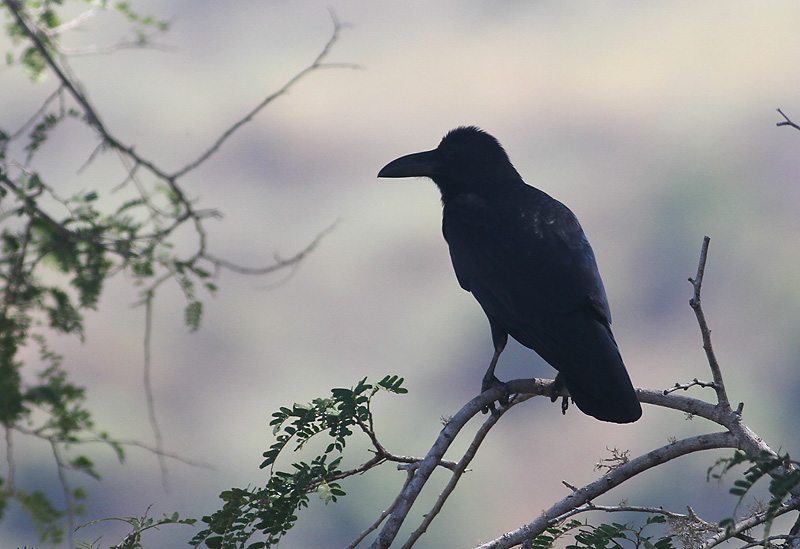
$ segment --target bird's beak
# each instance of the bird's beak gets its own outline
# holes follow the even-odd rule
[[[377,177],[388,178],[416,177],[423,176],[431,177],[439,173],[441,166],[438,150],[434,150],[410,154],[396,159],[391,162],[382,168]]]

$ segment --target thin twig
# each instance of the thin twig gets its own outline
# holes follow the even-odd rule
[[[672,387],[664,390],[662,393],[666,395],[679,390],[687,390],[694,386],[698,386],[704,388],[716,388],[715,382],[706,382],[698,380],[698,378],[694,378],[691,382],[684,384],[677,383]]]
[[[212,470],[216,467],[209,463],[195,460],[188,458],[169,452],[162,451],[154,446],[135,440],[130,440],[110,439],[105,436],[97,435],[91,438],[84,438],[78,437],[70,438],[69,443],[71,445],[100,444],[112,446],[127,446],[139,448],[147,451],[194,467],[198,467]],[[40,427],[36,429],[29,429],[20,425],[16,425],[7,429],[7,439],[10,440],[10,431],[16,431],[24,435],[33,436],[48,442],[62,442],[64,438],[57,438],[43,431],[44,427]]]
[[[800,130],[800,125],[798,125],[789,119],[788,116],[783,113],[781,109],[777,109],[777,111],[784,119],[784,121],[776,123],[776,126],[780,127],[783,126],[788,126],[798,130]]]
[[[380,459],[380,461],[386,461],[399,463],[398,469],[408,470],[412,470],[417,468],[422,459],[417,457],[396,455],[388,451],[377,438],[373,428],[365,423],[360,419],[356,418],[357,423],[362,430],[370,439],[375,449],[375,459]],[[458,464],[453,461],[441,459],[439,465],[450,470],[455,470]],[[411,465],[411,467],[403,466],[405,465]]]
[[[613,506],[597,505],[590,502],[585,505],[577,508],[560,516],[557,521],[552,523],[560,522],[578,514],[595,511],[610,512],[632,512],[661,515],[673,519],[693,521],[719,528],[716,524],[709,523],[701,519],[694,514],[688,515],[669,511],[661,507],[652,507],[624,505]]]
[[[701,304],[701,289],[707,260],[710,237],[705,236],[703,240],[697,272],[695,279],[689,278],[694,288],[694,295],[689,303],[695,314],[700,327],[703,345],[712,374],[714,386],[719,406],[725,409],[730,409],[730,405],[722,376],[720,367],[715,355],[711,342],[711,331],[708,326]]]
[[[64,87],[80,106],[84,112],[88,124],[100,134],[104,143],[108,145],[133,159],[135,163],[140,164],[168,185],[180,204],[185,208],[190,217],[195,217],[192,205],[178,184],[175,177],[157,167],[153,162],[149,161],[135,153],[132,146],[127,146],[109,132],[102,121],[86,95],[80,88],[76,79],[69,75],[66,66],[62,67],[55,59],[52,54],[39,35],[25,19],[23,6],[16,0],[3,0],[18,25],[27,37],[34,45],[50,68]]]
[[[65,515],[67,524],[65,529],[67,533],[67,546],[70,548],[74,547],[74,542],[73,538],[75,529],[74,523],[75,517],[75,512],[73,508],[75,504],[75,493],[72,488],[66,473],[68,468],[62,457],[57,442],[51,439],[50,444],[56,465],[59,480],[64,496],[66,511]]]
[[[43,32],[48,36],[56,36],[61,33],[71,30],[80,26],[84,21],[93,17],[98,13],[98,7],[93,7],[78,15],[71,20],[52,28],[47,29]]]
[[[149,292],[144,302],[145,308],[144,353],[143,381],[147,407],[147,414],[154,437],[156,451],[164,489],[168,491],[168,482],[166,462],[164,456],[162,435],[158,424],[151,376],[152,364],[151,358],[152,338],[152,320],[153,300],[154,294]]]
[[[5,432],[6,452],[7,473],[6,474],[6,486],[5,490],[11,493],[15,492],[16,472],[16,463],[13,450],[14,448],[12,437],[12,429],[7,424],[3,424]]]
[[[208,253],[203,254],[203,258],[210,262],[216,267],[221,267],[240,274],[251,275],[262,275],[271,273],[297,264],[312,252],[313,252],[325,236],[329,234],[338,225],[339,219],[327,228],[318,233],[312,242],[293,256],[285,259],[278,256],[274,256],[275,263],[265,267],[246,267],[238,265],[217,257]]]
[[[41,107],[25,122],[12,134],[8,137],[7,142],[14,141],[19,137],[38,119],[44,114],[51,103],[60,97],[64,88],[60,86],[47,98],[46,98]]]
[[[350,64],[327,64],[323,62],[330,52],[332,47],[337,41],[343,25],[338,21],[332,11],[331,16],[334,26],[332,34],[322,50],[310,65],[298,73],[276,91],[269,95],[247,114],[235,123],[227,130],[204,152],[193,161],[174,173],[171,177],[176,179],[184,175],[204,162],[221,147],[224,142],[241,127],[252,120],[258,113],[275,100],[284,95],[298,82],[311,72],[325,68],[360,68],[359,66]]]

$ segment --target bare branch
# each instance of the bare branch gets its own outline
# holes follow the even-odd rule
[[[50,28],[44,31],[47,36],[56,36],[61,33],[71,30],[80,26],[85,21],[95,16],[98,11],[98,7],[93,7],[78,15],[71,20],[61,24],[56,27]]]
[[[777,109],[777,111],[784,119],[784,121],[776,123],[776,126],[780,127],[783,126],[788,126],[798,130],[800,130],[800,126],[792,121],[783,113],[781,109]]]
[[[399,495],[393,511],[377,538],[371,546],[373,549],[382,548],[388,548],[394,540],[410,509],[423,487],[457,434],[470,419],[490,404],[497,401],[503,396],[504,390],[498,387],[484,392],[471,400],[448,421],[428,453],[414,473],[413,478]]]
[[[55,59],[39,34],[26,20],[23,7],[18,0],[3,0],[18,25],[40,53],[47,64],[54,73],[60,82],[62,87],[66,89],[83,110],[88,124],[98,132],[105,144],[130,157],[135,163],[143,166],[167,184],[175,195],[178,201],[186,210],[186,218],[191,217],[196,219],[195,225],[201,230],[191,204],[174,178],[159,168],[152,162],[145,159],[134,152],[133,147],[125,145],[111,134],[105,126],[84,92],[79,89],[79,85]]]
[[[46,99],[38,110],[12,134],[8,137],[8,141],[13,141],[23,134],[28,128],[46,112],[48,108],[55,100],[60,98],[60,97],[64,88],[60,86]]]
[[[401,497],[407,488],[413,477],[413,472],[409,471],[404,484],[399,494],[388,508],[384,510],[375,522],[352,541],[345,549],[354,549],[372,532],[376,530],[385,519],[386,517],[390,515],[400,500]]]
[[[755,540],[740,547],[739,549],[745,549],[756,546],[769,547],[779,547],[779,545],[770,542],[781,540],[788,542],[784,547],[792,547],[798,543],[798,536],[794,536],[790,534],[788,535],[775,535],[759,540]]]
[[[75,498],[74,491],[67,475],[67,470],[70,468],[67,462],[63,459],[59,446],[55,440],[49,440],[50,444],[55,463],[56,463],[59,482],[62,488],[63,493],[67,508],[74,506]],[[73,547],[74,543],[73,539],[75,528],[74,522],[75,518],[74,513],[66,513],[65,517],[67,522],[66,529],[68,547]]]
[[[225,141],[242,126],[253,119],[256,115],[273,101],[287,93],[296,83],[312,72],[325,68],[360,68],[359,66],[350,64],[327,64],[323,62],[327,57],[338,38],[343,25],[336,18],[332,11],[331,16],[334,26],[333,33],[322,50],[310,65],[298,73],[275,92],[268,96],[246,115],[234,124],[219,137],[211,147],[183,168],[173,174],[172,178],[179,178],[203,163],[222,146]]]
[[[459,462],[448,483],[429,512],[425,514],[422,523],[409,537],[401,549],[410,549],[424,533],[441,510],[450,495],[454,490],[458,482],[477,452],[478,449],[491,428],[496,424],[505,412],[513,406],[522,402],[532,397],[532,395],[516,395],[507,407],[500,407],[485,420],[475,435],[470,445]]]
[[[663,391],[664,394],[666,395],[679,390],[687,390],[694,386],[698,386],[704,388],[712,388],[716,389],[716,386],[714,382],[707,382],[701,381],[696,378],[694,378],[691,382],[684,384],[677,383],[672,387]]]
[[[401,464],[396,468],[408,471],[412,471],[416,469],[423,458],[397,455],[390,452],[379,441],[372,426],[365,424],[360,418],[355,419],[362,430],[370,439],[375,449],[376,456],[372,459],[380,459],[380,461],[388,461]],[[441,459],[438,465],[451,470],[455,470],[457,466],[456,462],[449,460]]]
[[[746,518],[738,522],[728,530],[724,530],[706,540],[698,549],[709,549],[740,533],[744,532],[756,526],[763,524],[771,518],[767,512],[762,512]],[[800,496],[796,496],[785,503],[771,516],[776,518],[786,513],[800,509]]]
[[[577,508],[561,516],[558,520],[561,521],[581,513],[596,511],[609,512],[632,512],[661,515],[671,519],[682,520],[697,522],[705,526],[712,527],[719,531],[719,526],[715,524],[707,522],[701,519],[690,509],[690,514],[683,514],[669,511],[661,507],[653,507],[622,505],[613,506],[597,505],[590,502],[585,505]]]
[[[98,435],[91,438],[75,438],[70,440],[70,444],[101,444],[103,445],[133,447],[145,450],[153,454],[160,455],[191,466],[213,470],[216,468],[212,464],[187,458],[174,453],[163,451],[152,445],[146,444],[136,440],[109,439],[107,436]],[[40,429],[31,430],[20,426],[13,426],[15,427],[6,428],[7,440],[10,440],[10,435],[11,431],[17,431],[23,434],[33,436],[46,441],[53,441],[52,437],[42,434]]]
[[[765,442],[742,423],[740,415],[728,408],[693,398],[666,393],[657,390],[636,388],[637,396],[642,403],[670,408],[707,419],[728,428],[729,432],[704,435],[676,442],[629,461],[615,468],[593,483],[583,488],[575,488],[573,495],[554,505],[547,514],[550,521],[542,524],[535,521],[519,530],[511,539],[516,539],[517,543],[493,545],[489,544],[484,547],[511,547],[523,541],[517,534],[532,525],[547,527],[554,521],[561,520],[561,515],[588,502],[636,474],[687,453],[716,448],[739,448],[751,455],[757,455],[763,451],[774,453]],[[497,399],[497,391],[493,390],[478,396],[458,412],[443,430],[428,455],[419,465],[419,470],[413,481],[406,487],[399,504],[372,547],[389,547],[411,506],[436,465],[435,458],[440,460],[450,443],[467,421],[483,407]],[[524,394],[525,399],[535,396],[549,396],[553,380],[532,378],[511,380],[507,383],[514,393]],[[415,532],[404,547],[408,547],[425,531],[432,518],[419,526],[419,535]],[[450,480],[454,488],[458,473],[458,467]],[[440,505],[438,500],[431,514],[438,513]],[[512,404],[520,402],[515,398]]]
[[[719,405],[725,408],[730,408],[730,405],[723,381],[722,374],[711,343],[711,331],[708,326],[705,317],[701,304],[701,290],[706,264],[710,240],[709,236],[705,236],[703,242],[697,272],[695,279],[689,278],[694,288],[694,296],[689,302],[691,307],[694,311],[700,328],[704,348],[710,368],[712,372],[714,387]]]
[[[789,535],[795,536],[796,540],[794,544],[795,547],[800,547],[800,514],[789,531]]]
[[[146,294],[144,302],[145,308],[145,322],[143,344],[144,353],[143,382],[147,407],[147,413],[152,432],[154,437],[162,483],[165,490],[168,491],[168,482],[166,462],[164,458],[163,447],[163,441],[157,417],[155,405],[155,400],[151,376],[152,364],[151,356],[152,342],[152,318],[154,295],[152,291]]]
[[[721,448],[738,448],[737,439],[730,432],[718,432],[689,438],[661,447],[636,458],[610,472],[593,482],[573,492],[552,506],[533,521],[488,543],[481,545],[478,549],[503,549],[513,547],[544,532],[546,528],[560,521],[564,516],[638,474],[676,458],[693,452]]]
[[[217,267],[221,267],[240,274],[253,275],[262,275],[271,273],[297,264],[313,251],[319,244],[324,237],[332,231],[339,224],[338,220],[332,224],[317,235],[312,242],[303,249],[291,257],[284,259],[278,256],[274,256],[275,263],[265,267],[244,267],[217,257],[208,253],[204,253],[202,257],[210,262]]]

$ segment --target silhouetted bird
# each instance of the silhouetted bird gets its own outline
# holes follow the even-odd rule
[[[635,422],[641,415],[641,408],[610,329],[611,317],[606,295],[593,252],[576,217],[568,208],[542,191],[525,184],[496,138],[475,127],[460,127],[449,132],[434,150],[407,155],[392,161],[379,172],[378,177],[396,178],[420,176],[431,177],[441,192],[443,207],[443,235],[448,244],[455,273],[462,288],[472,293],[488,316],[495,351],[483,381],[482,391],[502,383],[494,375],[495,366],[509,335],[538,354],[558,371],[554,395],[564,383],[579,410],[600,420],[621,423]]]

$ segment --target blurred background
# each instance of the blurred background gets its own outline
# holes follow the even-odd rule
[[[293,273],[258,279],[223,272],[216,299],[207,298],[200,332],[189,334],[183,324],[183,296],[172,287],[156,300],[153,348],[154,395],[167,451],[214,466],[204,469],[170,461],[166,491],[154,455],[132,449],[122,467],[108,449],[92,451],[104,480],[91,482],[87,520],[164,513],[198,518],[219,508],[221,490],[265,483],[261,454],[273,442],[269,415],[278,408],[329,394],[329,389],[394,374],[404,377],[410,394],[375,398],[376,429],[385,446],[398,454],[423,455],[441,429],[440,417],[453,414],[476,393],[492,351],[488,324],[477,302],[458,287],[441,234],[439,193],[429,180],[377,180],[377,170],[399,155],[434,148],[449,128],[476,124],[497,137],[526,181],[567,204],[580,219],[595,251],[611,304],[615,334],[635,385],[656,389],[710,377],[689,299],[703,235],[712,237],[703,299],[732,401],[745,403],[744,420],[774,448],[798,454],[800,298],[796,274],[800,260],[800,131],[776,127],[778,108],[800,122],[800,5],[793,1],[747,2],[405,2],[136,1],[132,8],[172,23],[159,48],[74,58],[73,68],[112,133],[170,171],[179,169],[208,147],[222,132],[314,59],[333,32],[330,11],[347,24],[328,61],[358,64],[362,69],[328,69],[312,74],[243,128],[183,184],[200,208],[219,208],[226,217],[209,225],[211,252],[254,267],[294,255],[334,222],[336,227]],[[643,419],[630,426],[605,424],[537,397],[510,412],[491,433],[451,501],[418,547],[470,547],[524,524],[568,493],[561,480],[578,486],[597,478],[593,466],[615,447],[638,455],[677,437],[719,430],[704,420],[645,405]],[[109,284],[98,312],[87,316],[86,344],[65,337],[53,340],[75,382],[86,386],[98,427],[120,438],[152,442],[142,385],[144,313],[135,290],[121,277]],[[373,522],[401,488],[405,475],[387,464],[381,471],[344,482],[348,496],[330,507],[315,501],[280,547],[342,547]],[[640,476],[595,503],[660,506],[683,513],[688,505],[708,521],[728,516],[736,503],[724,484],[706,483],[706,471],[723,452],[686,458]],[[93,188],[108,192],[124,178],[115,155],[108,153],[79,173],[97,143],[91,132],[75,123],[48,141],[42,172],[66,194]],[[54,89],[52,78],[32,88],[18,67],[0,69],[0,124],[9,130],[20,126]],[[58,496],[60,487],[47,445],[17,439],[19,480]],[[65,38],[71,47],[114,43],[127,26],[117,18],[101,14]],[[498,377],[553,377],[554,371],[526,349],[511,344],[499,363]],[[24,515],[12,510],[0,526],[3,548],[38,544]],[[198,529],[172,525],[145,537],[145,547],[183,547]],[[109,522],[81,529],[76,537],[116,544],[128,526]],[[417,523],[446,481],[443,476],[427,488],[408,522]],[[355,445],[346,466],[371,456]],[[712,391],[693,388],[689,395],[712,400]]]

